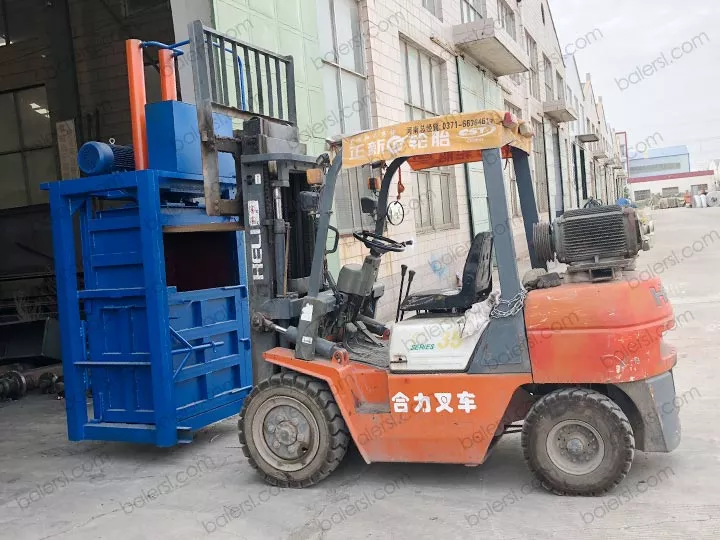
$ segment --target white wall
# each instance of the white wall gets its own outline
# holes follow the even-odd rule
[[[700,176],[649,181],[635,182],[631,182],[628,184],[631,193],[631,197],[635,200],[635,192],[642,190],[650,190],[653,195],[662,195],[662,188],[678,187],[681,195],[688,191],[692,193],[691,186],[696,185],[707,184],[709,192],[713,189],[714,175],[710,173],[706,175]]]

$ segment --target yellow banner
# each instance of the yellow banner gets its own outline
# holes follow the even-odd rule
[[[357,167],[377,161],[388,161],[396,158],[443,153],[501,148],[508,144],[520,148],[529,154],[531,150],[532,135],[521,135],[519,130],[521,122],[511,128],[504,126],[505,112],[490,110],[485,111],[455,114],[402,123],[361,133],[343,140],[343,166],[347,168]]]

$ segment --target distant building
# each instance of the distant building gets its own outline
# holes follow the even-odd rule
[[[631,179],[641,178],[662,175],[671,175],[687,173],[691,172],[690,163],[690,155],[687,146],[676,146],[672,147],[647,149],[644,153],[630,152],[629,161],[629,174]]]
[[[628,182],[632,197],[636,202],[649,199],[656,195],[664,197],[680,196],[688,192],[694,195],[713,190],[714,184],[714,171],[709,170],[705,171],[699,171],[660,175],[630,178]]]

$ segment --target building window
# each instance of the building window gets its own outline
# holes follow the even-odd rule
[[[677,196],[681,193],[680,192],[678,187],[665,187],[667,188],[662,188],[662,196],[665,197],[670,197]]]
[[[579,105],[579,101],[577,95],[574,100],[575,102],[575,109],[578,114],[578,121],[577,119],[576,124],[577,133],[581,135],[582,129],[582,119],[584,115],[584,111],[583,107]]]
[[[453,218],[453,205],[454,195],[451,175],[447,172],[437,169],[412,173],[416,182],[418,198],[418,203],[415,210],[416,227],[420,230],[425,231],[452,227],[454,223]]]
[[[366,77],[363,46],[358,5],[355,0],[320,0],[318,4],[318,27],[331,30],[319,33],[323,64],[322,71],[327,114],[337,118],[337,125],[328,125],[328,137],[343,134],[353,134],[369,128],[369,117],[370,99],[366,90]]]
[[[504,104],[506,110],[514,114],[518,119],[522,119],[522,110],[508,101],[505,101]]]
[[[370,128],[370,99],[366,90],[366,75],[358,5],[355,0],[318,0],[318,27],[331,30],[320,33],[320,45],[322,53],[322,72],[327,118],[333,120],[327,124],[327,137],[343,134],[353,134]],[[372,228],[370,217],[361,213],[360,198],[371,194],[368,188],[369,167],[341,170],[335,195],[334,207],[340,232],[346,234],[365,228]]]
[[[405,102],[406,120],[417,120],[439,115],[442,111],[440,95],[441,87],[441,77],[440,62],[434,58],[401,40],[401,48],[405,79]]]
[[[510,179],[510,184],[511,188],[510,193],[512,217],[517,217],[521,216],[521,211],[519,203],[519,195],[515,173],[513,167],[508,168]],[[505,100],[504,105],[505,109],[515,115],[518,119],[522,119],[522,110],[511,103]]]
[[[639,190],[634,192],[634,197],[636,201],[640,201],[650,199],[651,197],[651,190]]]
[[[431,12],[432,14],[438,18],[441,18],[440,9],[441,0],[422,0],[422,4],[424,8]]]
[[[0,200],[0,208],[7,208],[47,202],[47,194],[39,189],[40,183],[57,180],[58,176],[46,90],[43,86],[0,94],[0,116],[3,120],[3,128],[0,132],[0,168],[2,172],[3,196]]]
[[[672,162],[668,163],[659,163],[647,165],[630,165],[630,173],[634,175],[653,173],[659,173],[661,172],[667,174],[668,171],[678,171],[682,169],[682,162]]]
[[[537,42],[526,32],[526,46],[527,52],[530,58],[530,67],[529,90],[530,95],[536,99],[540,100],[539,74]]]
[[[405,108],[407,120],[417,120],[442,114],[441,87],[441,75],[440,62],[435,58],[419,50],[406,42],[401,41],[401,46],[405,83]],[[433,169],[412,174],[417,186],[418,204],[415,211],[417,229],[427,231],[454,226],[454,176],[441,169]]]
[[[503,29],[515,40],[517,40],[515,14],[511,7],[503,0],[498,0],[499,18]]]
[[[544,25],[546,24],[546,19],[544,6],[545,5],[541,4],[541,18]]]
[[[564,91],[565,87],[564,82],[560,74],[561,73],[556,73],[557,99],[561,101],[565,101],[565,96]]]
[[[362,197],[374,197],[368,186],[368,181],[371,174],[369,165],[355,168],[343,170],[338,179],[334,204],[334,213],[336,217],[338,229],[341,234],[350,234],[359,230],[374,230],[374,221],[372,217],[361,212],[361,205],[360,201]]]
[[[538,209],[539,213],[548,212],[549,208],[548,193],[548,182],[546,174],[544,131],[541,123],[533,119],[532,124],[535,135],[535,139],[533,143],[533,152],[535,171],[535,190]]]
[[[483,0],[460,0],[461,4],[461,19],[462,23],[467,23],[482,19],[483,17]]]
[[[544,63],[544,79],[546,90],[546,101],[550,101],[554,99],[553,78],[553,74],[552,63],[546,55],[543,55]]]

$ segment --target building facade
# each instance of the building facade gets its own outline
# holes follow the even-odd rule
[[[642,153],[638,153],[630,157],[629,166],[629,171],[630,175],[633,179],[653,176],[679,174],[687,173],[691,171],[691,164],[689,151],[686,146],[673,146],[675,147],[653,148],[649,149]]]
[[[198,19],[235,39],[294,58],[297,120],[301,138],[313,155],[325,152],[329,139],[404,121],[460,111],[506,109],[532,124],[537,134],[531,163],[541,219],[551,220],[567,209],[582,206],[589,197],[608,199],[614,185],[602,156],[611,161],[611,131],[593,93],[589,78],[581,84],[574,58],[570,64],[559,41],[548,0],[198,0],[56,0],[26,0],[23,10],[40,16],[23,19],[20,7],[8,14],[0,47],[0,108],[19,122],[0,150],[0,158],[7,171],[2,202],[8,208],[37,204],[46,215],[45,196],[37,187],[41,182],[78,176],[74,153],[84,141],[113,139],[119,144],[131,143],[124,40],[134,38],[172,43],[187,39],[187,24]],[[415,242],[406,252],[385,256],[380,276],[386,287],[385,301],[379,306],[379,318],[390,319],[399,293],[401,264],[416,271],[414,289],[433,289],[456,286],[473,235],[489,229],[489,210],[481,162],[420,172],[402,168],[390,190],[405,205],[405,221],[388,229],[388,236]],[[351,235],[368,224],[368,218],[360,213],[360,198],[369,194],[369,169],[348,170],[339,181],[333,219],[342,235],[339,252],[330,263],[331,268],[362,260],[365,250]],[[505,168],[512,230],[519,258],[528,255],[512,167]],[[181,100],[193,102],[192,60],[182,56],[178,62]],[[151,101],[159,88],[156,58],[148,51],[146,74]],[[582,140],[595,135],[596,143]]]

